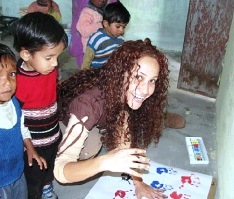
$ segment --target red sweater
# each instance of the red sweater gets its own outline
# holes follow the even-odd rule
[[[30,130],[34,147],[48,147],[55,144],[58,144],[61,138],[60,127],[59,129],[57,108],[56,93],[57,81],[56,83],[57,74],[56,70],[47,75],[42,75],[35,71],[26,71],[20,67],[24,61],[20,59],[17,65],[17,83],[16,96],[20,102],[25,116],[25,124]]]

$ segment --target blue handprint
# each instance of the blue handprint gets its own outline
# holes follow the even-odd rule
[[[174,188],[170,185],[163,184],[158,181],[153,181],[151,184],[151,186],[157,189],[161,189],[165,191],[170,190],[171,190]]]

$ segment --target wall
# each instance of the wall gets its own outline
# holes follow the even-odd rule
[[[234,94],[233,90],[234,86],[234,58],[233,54],[234,48],[234,20],[233,20],[229,36],[229,40],[227,45],[226,52],[224,60],[224,64],[222,73],[221,78],[219,90],[216,102],[217,118],[217,145],[218,149],[217,153],[218,161],[217,159],[218,169],[218,198],[225,198],[229,199],[234,198],[233,193],[233,185],[234,171],[233,167],[234,163],[233,147],[234,133]]]
[[[143,39],[148,37],[152,40],[154,45],[156,45],[160,48],[169,51],[182,51],[185,29],[186,22],[189,3],[189,0],[143,0],[120,0],[126,6],[129,11],[131,15],[131,19],[126,31],[126,40],[135,39]],[[14,1],[0,0],[2,3],[3,11],[3,15],[19,17],[19,8],[28,6],[34,0],[18,0]],[[72,0],[55,0],[59,5],[63,16],[62,23],[71,23],[72,15]]]
[[[131,19],[126,31],[125,37],[127,40],[132,39],[143,39],[149,37],[153,42],[153,44],[165,50],[174,51],[182,51],[188,10],[189,5],[189,1],[185,0],[130,0],[120,0],[126,7],[129,11],[131,15]]]
[[[16,17],[20,17],[20,15],[19,8],[23,7],[27,7],[30,3],[34,2],[34,0],[15,0],[17,1],[10,0],[12,1],[4,0],[0,0],[1,1],[0,6],[2,3],[2,14],[8,16]],[[71,23],[72,15],[72,11],[71,13],[72,7],[72,1],[70,0],[55,0],[55,2],[59,5],[62,16],[62,22],[60,23],[68,24],[66,23]]]

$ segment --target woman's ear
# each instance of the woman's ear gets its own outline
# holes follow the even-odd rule
[[[25,61],[28,61],[30,56],[31,56],[30,52],[28,50],[24,49],[22,50],[21,50],[19,54],[21,58]]]

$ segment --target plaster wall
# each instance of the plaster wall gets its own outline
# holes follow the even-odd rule
[[[217,141],[218,147],[217,154],[218,160],[217,158],[218,170],[218,198],[234,198],[233,193],[233,186],[234,170],[232,169],[234,164],[233,151],[234,129],[234,94],[233,90],[234,86],[234,58],[233,54],[234,48],[234,19],[230,30],[229,39],[226,50],[220,84],[219,90],[216,102],[217,127]]]
[[[163,0],[135,0],[137,1],[129,0],[120,0],[126,7],[129,11],[131,15],[130,23],[128,24],[125,35],[126,40],[145,39],[143,38],[149,37],[153,42],[153,44],[164,50],[169,51],[182,51],[185,32],[186,23],[189,5],[189,1],[185,0],[179,0],[175,1],[171,0],[167,1]]]
[[[144,38],[148,37],[152,40],[153,44],[166,51],[182,51],[184,38],[185,28],[186,24],[189,1],[185,0],[166,0],[120,0],[126,7],[129,11],[131,15],[131,20],[127,27],[125,37],[126,40],[144,39]],[[24,0],[10,1],[0,0],[2,3],[3,16],[4,15],[16,17],[20,17],[19,8],[22,7],[26,7],[35,0]],[[60,7],[62,15],[62,23],[66,24],[71,23],[72,19],[72,1],[55,0]]]
[[[2,4],[2,14],[6,16],[19,17],[20,17],[20,10],[18,10],[22,7],[26,7],[31,4],[35,0],[15,0],[17,1],[9,0],[11,1],[4,0],[0,0],[2,3],[0,3],[0,5]],[[71,13],[72,7],[72,1],[70,0],[66,1],[62,0],[55,0],[55,2],[59,5],[62,16],[62,21],[60,22],[64,24],[71,23],[72,15],[72,11]]]

